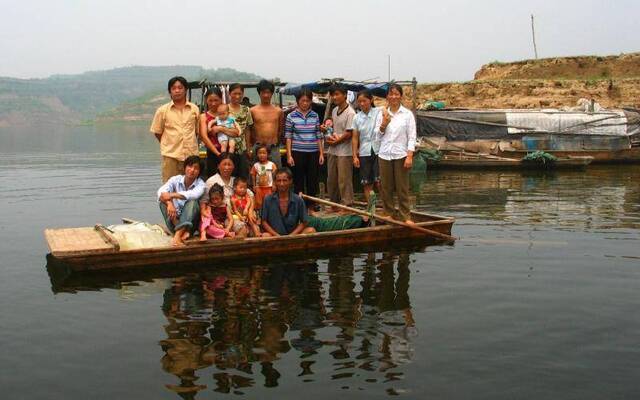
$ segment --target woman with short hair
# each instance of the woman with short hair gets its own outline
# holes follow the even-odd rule
[[[413,113],[401,104],[403,93],[402,87],[397,84],[390,84],[387,95],[387,106],[382,109],[382,117],[376,127],[376,131],[380,136],[379,164],[381,192],[384,209],[386,214],[395,219],[411,223],[410,210],[409,185],[410,178],[409,174],[413,164],[413,154],[415,150],[416,138],[416,122]],[[393,195],[395,191],[398,198],[398,213],[395,208]]]
[[[224,196],[224,200],[227,206],[231,207],[231,197],[234,192],[234,183],[236,178],[233,175],[235,167],[232,157],[229,153],[222,153],[219,158],[218,173],[210,177],[205,183],[205,193],[200,200],[201,203],[208,201],[208,193],[215,183],[223,187]],[[248,233],[248,229],[244,223],[239,223],[235,222],[233,228],[234,231],[238,237],[245,237]],[[255,195],[248,189],[247,193],[252,199]]]
[[[356,99],[360,110],[357,113],[353,120],[352,147],[353,166],[359,169],[359,174],[364,193],[365,198],[368,202],[370,193],[374,188],[379,188],[379,167],[378,154],[380,146],[380,137],[376,130],[376,125],[381,124],[382,115],[379,109],[373,106],[373,96],[369,90],[366,89],[358,92]]]
[[[285,123],[285,135],[288,165],[293,169],[293,180],[295,193],[302,192],[311,196],[317,196],[319,169],[324,162],[324,152],[322,140],[323,136],[320,130],[320,119],[317,113],[311,109],[313,95],[309,89],[302,89],[296,96],[297,108],[287,115]]]

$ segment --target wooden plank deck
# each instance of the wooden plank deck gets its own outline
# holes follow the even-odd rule
[[[80,228],[46,229],[44,233],[50,248],[52,256],[62,256],[70,254],[86,254],[109,253],[117,251],[112,244],[108,243],[99,232],[92,227],[80,227]]]

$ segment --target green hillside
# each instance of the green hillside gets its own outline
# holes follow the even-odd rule
[[[102,71],[93,71],[75,75],[56,75],[43,79],[21,79],[0,77],[0,126],[30,123],[41,121],[71,123],[95,119],[98,114],[108,112],[127,102],[141,103],[164,94],[166,102],[166,82],[171,76],[180,75],[184,76],[189,80],[199,80],[205,78],[210,80],[243,81],[261,79],[257,75],[227,68],[207,69],[197,66],[172,66],[156,67],[134,66]]]

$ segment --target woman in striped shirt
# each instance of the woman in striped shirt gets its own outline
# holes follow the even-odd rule
[[[285,134],[288,164],[292,168],[295,193],[303,192],[311,196],[316,196],[318,189],[318,182],[319,166],[324,163],[324,153],[322,140],[323,136],[319,129],[320,121],[318,114],[311,109],[312,99],[312,91],[303,88],[296,96],[297,108],[287,115],[285,126]]]

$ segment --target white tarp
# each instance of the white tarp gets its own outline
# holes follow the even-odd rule
[[[522,127],[533,128],[538,132],[542,132],[589,135],[624,136],[628,136],[633,133],[627,131],[627,119],[624,111],[611,111],[591,113],[553,110],[542,110],[533,112],[521,111],[510,111],[506,112],[506,117],[509,133],[526,133],[528,130],[518,129]]]
[[[171,236],[167,235],[161,227],[157,225],[153,225],[143,222],[137,222],[130,224],[112,225],[107,227],[112,233],[120,245],[120,250],[129,250],[151,248],[171,246]]]

